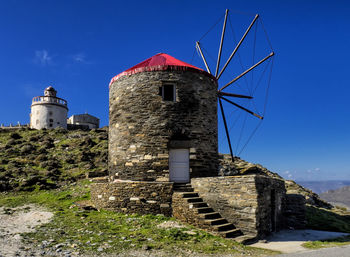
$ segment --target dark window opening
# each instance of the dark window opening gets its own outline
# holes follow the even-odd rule
[[[49,127],[52,127],[53,125],[54,124],[49,124]]]
[[[165,101],[174,101],[176,100],[175,91],[175,86],[170,84],[166,85],[163,85],[162,88],[162,99]]]
[[[53,119],[49,119],[50,122],[53,122]]]

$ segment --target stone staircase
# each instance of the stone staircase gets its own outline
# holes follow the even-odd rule
[[[183,206],[183,209],[188,208],[188,210],[183,210],[183,214],[178,214],[174,213],[174,216],[188,223],[210,231],[215,234],[227,238],[236,238],[242,236],[242,232],[238,229],[231,223],[230,223],[217,212],[210,207],[203,200],[194,190],[190,184],[174,184],[174,194],[176,194],[178,199],[184,204],[188,206]]]

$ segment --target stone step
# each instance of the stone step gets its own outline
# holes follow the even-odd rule
[[[190,208],[197,208],[204,207],[208,207],[208,204],[204,202],[193,202],[195,203],[190,203]]]
[[[173,189],[175,190],[173,191],[180,192],[193,192],[194,190],[191,185],[192,184],[174,184]]]
[[[205,222],[210,224],[211,225],[219,225],[228,223],[226,219],[224,218],[219,218],[217,219],[206,219]]]
[[[235,237],[235,241],[239,242],[240,243],[247,245],[257,242],[258,240],[256,236],[257,235],[243,235],[242,233],[242,235]]]
[[[183,194],[182,192],[182,197],[185,198],[190,198],[199,197],[198,193],[188,192],[184,192]]]
[[[203,202],[203,199],[199,197],[195,197],[191,198],[184,198],[186,199],[188,203],[201,202]]]
[[[231,231],[237,228],[231,223],[224,223],[226,224],[214,225],[213,228],[217,231],[222,232],[227,231]]]
[[[175,188],[175,186],[173,190],[176,192],[194,192],[194,189],[190,187],[179,187]]]
[[[198,209],[197,207],[197,212],[201,214],[206,213],[211,213],[215,211],[211,208],[209,207],[199,207]]]
[[[220,234],[221,235],[226,238],[234,238],[239,236],[243,234],[242,233],[240,229],[231,229],[233,230],[219,232]]]
[[[208,213],[198,214],[199,216],[205,219],[214,219],[221,218],[221,217],[220,213],[216,212],[210,212],[212,213]]]
[[[174,187],[181,186],[187,186],[191,187],[191,183],[174,183]]]

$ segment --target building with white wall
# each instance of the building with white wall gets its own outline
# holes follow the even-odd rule
[[[31,107],[30,120],[30,128],[39,129],[44,129],[42,128],[51,129],[58,127],[61,127],[67,130],[67,114],[68,112],[67,101],[61,98],[57,97],[57,92],[51,85],[44,90],[44,96],[38,96],[33,98]]]
[[[73,115],[67,120],[67,123],[70,124],[79,125],[88,126],[89,129],[99,128],[99,124],[100,120],[98,118],[86,113],[85,114]]]

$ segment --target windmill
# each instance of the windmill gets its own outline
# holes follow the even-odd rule
[[[202,48],[200,40],[196,42],[196,48],[206,68],[207,72],[215,76],[219,86],[217,93],[219,107],[225,130],[225,132],[232,160],[233,160],[234,156],[231,143],[230,132],[225,114],[225,111],[223,103],[224,102],[235,108],[237,108],[248,114],[253,116],[256,119],[263,120],[264,118],[268,90],[271,77],[272,67],[274,52],[260,18],[257,13],[239,41],[235,46],[224,65],[220,68],[220,64],[226,31],[226,27],[229,14],[229,10],[226,8],[224,19],[219,47],[216,62],[215,73],[212,73]],[[236,76],[232,78],[227,82],[221,85],[221,80],[222,76],[234,57],[237,55],[238,51],[251,31],[254,25],[256,25],[259,20],[260,22],[265,34],[266,39],[269,45],[271,52],[266,55],[262,58],[251,65]],[[260,66],[267,63],[268,60],[271,68],[268,81],[263,114],[260,114],[236,102],[236,99],[245,99],[252,100],[255,98],[254,93],[255,90],[250,92],[249,95],[230,92],[225,91],[230,87],[231,87],[254,71]],[[257,126],[244,146],[245,147],[259,126]],[[254,52],[255,50],[255,41],[254,43]]]

